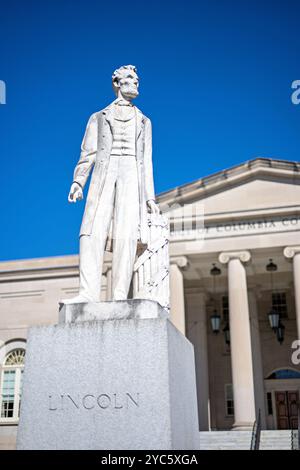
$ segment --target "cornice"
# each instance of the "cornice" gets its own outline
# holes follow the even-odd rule
[[[272,177],[291,180],[294,184],[297,180],[300,185],[300,163],[284,160],[261,158],[257,158],[199,179],[191,183],[179,186],[169,191],[163,192],[157,196],[157,200],[161,205],[171,203],[181,203],[209,196],[212,193],[220,191],[226,187],[235,185],[259,177],[272,178]]]

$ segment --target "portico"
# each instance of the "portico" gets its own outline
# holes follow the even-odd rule
[[[185,296],[185,311],[186,333],[195,346],[198,387],[200,429],[251,429],[260,408],[263,427],[276,428],[280,426],[276,408],[275,389],[271,398],[267,391],[272,385],[265,386],[270,371],[277,369],[299,370],[299,365],[292,362],[291,342],[300,337],[300,248],[299,244],[300,214],[298,203],[300,196],[299,175],[295,173],[295,165],[288,162],[260,159],[256,159],[247,163],[166,193],[160,196],[161,205],[165,204],[172,226],[170,251],[171,259],[186,259],[180,270],[183,281],[178,282],[173,274],[173,286],[177,296]],[[268,315],[272,308],[281,309],[281,321],[284,326],[284,340],[281,345],[270,327]],[[210,318],[215,308],[222,319],[219,335],[212,334]],[[273,287],[270,283],[270,275],[266,268],[270,258],[276,263],[277,269],[273,276]],[[213,263],[221,270],[215,287],[210,273]],[[225,344],[222,331],[228,322],[230,330],[230,346]],[[300,378],[294,378],[293,387],[289,380],[285,387],[300,391]],[[234,405],[234,413],[227,409],[231,400],[231,386]]]

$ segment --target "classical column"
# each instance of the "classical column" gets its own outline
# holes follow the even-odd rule
[[[265,395],[264,386],[264,380],[261,348],[260,335],[258,314],[257,305],[257,299],[256,292],[254,288],[248,290],[249,303],[250,323],[251,344],[252,348],[252,358],[254,366],[253,370],[254,378],[255,401],[255,405],[257,412],[260,408],[261,412],[261,425],[262,429],[266,429]]]
[[[207,337],[207,325],[206,302],[206,293],[198,290],[199,289],[191,289],[186,292],[187,318],[187,336],[194,346],[196,374],[197,392],[198,408],[199,430],[202,431],[206,431],[210,429],[209,391],[208,360]]]
[[[293,260],[293,278],[294,282],[295,304],[297,324],[297,339],[300,340],[300,245],[296,246],[290,246],[285,248],[283,252],[285,257]]]
[[[178,330],[185,335],[185,311],[184,288],[184,284],[183,275],[181,270],[188,265],[188,261],[186,257],[182,256],[183,257],[171,258],[170,261],[170,312],[171,320]]]
[[[235,421],[233,427],[235,429],[251,429],[255,420],[255,405],[252,354],[251,347],[251,341],[246,274],[243,262],[250,261],[250,253],[246,251],[238,252],[224,252],[219,255],[219,261],[224,264],[228,264],[228,282],[229,304],[230,336],[232,374],[234,401],[234,409]]]

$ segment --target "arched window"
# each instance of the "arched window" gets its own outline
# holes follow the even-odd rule
[[[22,377],[24,367],[25,349],[19,348],[11,351],[6,357],[3,366],[1,385],[1,395],[0,399],[1,411],[1,421],[13,421],[18,419],[19,415],[21,395]]]
[[[300,371],[299,371],[292,369],[280,369],[271,373],[267,378],[268,379],[299,379],[300,377]]]

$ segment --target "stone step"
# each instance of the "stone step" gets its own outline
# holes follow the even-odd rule
[[[291,435],[289,436],[261,436],[261,440],[265,439],[280,440],[287,440],[291,439]]]
[[[260,437],[260,450],[291,450],[292,446],[292,434],[291,430],[262,430]]]
[[[208,431],[200,432],[200,449],[205,450],[248,450],[250,449],[252,433],[251,431],[232,431]]]
[[[205,434],[203,433],[202,435],[202,432],[200,433],[202,437],[214,437],[219,438],[220,436],[225,437],[231,437],[236,438],[244,436],[247,437],[250,435],[252,435],[252,433],[249,433],[249,434],[244,431],[241,431],[241,433],[244,433],[241,436],[236,434],[237,433],[223,433],[221,430],[218,434],[218,432],[212,432],[210,435],[209,433]]]
[[[271,435],[277,437],[282,437],[291,435],[291,430],[285,431],[287,430],[285,430],[281,432],[270,430],[262,430],[261,433],[261,435]]]
[[[230,438],[220,437],[219,439],[215,438],[209,439],[211,438],[201,438],[199,439],[203,442],[219,442],[220,440],[226,442],[248,442],[250,438],[251,441],[251,437],[247,438]]]
[[[251,445],[252,431],[229,431],[206,431],[200,432],[200,449],[205,450],[249,450]],[[260,436],[260,450],[291,450],[291,430],[262,430]]]

